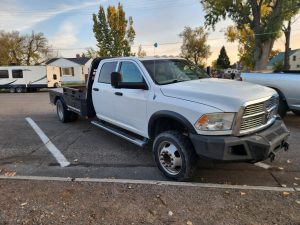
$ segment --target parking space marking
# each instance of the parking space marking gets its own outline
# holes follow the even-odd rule
[[[0,180],[17,180],[40,181],[46,181],[69,182],[82,182],[101,183],[105,183],[128,184],[137,184],[148,185],[171,186],[191,187],[208,188],[222,189],[243,190],[265,191],[284,192],[299,192],[300,188],[285,188],[281,187],[261,186],[256,186],[234,185],[221,184],[203,183],[177,182],[171,181],[166,181],[144,180],[140,180],[118,179],[108,179],[86,178],[80,178],[60,177],[56,177],[34,176],[16,176],[12,177],[6,176],[0,176]]]
[[[261,162],[256,163],[254,165],[258,167],[265,168],[263,169],[268,169],[272,168],[272,166]]]
[[[50,152],[55,158],[62,168],[70,165],[70,163],[64,156],[60,151],[50,140],[46,135],[40,128],[31,118],[27,117],[26,120],[31,126],[40,138]]]

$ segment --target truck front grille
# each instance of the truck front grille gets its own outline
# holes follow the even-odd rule
[[[249,132],[254,132],[268,125],[273,119],[274,121],[274,117],[277,113],[278,104],[279,100],[277,96],[274,96],[269,99],[265,101],[250,105],[245,108],[241,123],[240,132],[240,134],[251,133]]]

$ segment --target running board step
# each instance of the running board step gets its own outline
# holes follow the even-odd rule
[[[120,137],[140,147],[144,147],[148,142],[148,140],[146,137],[144,140],[138,139],[138,138],[123,131],[119,130],[118,129],[108,125],[101,122],[95,121],[91,121],[92,124],[115,135]]]

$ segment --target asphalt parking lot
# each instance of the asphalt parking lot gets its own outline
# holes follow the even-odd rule
[[[0,93],[0,170],[2,175],[8,172],[15,171],[17,175],[40,176],[95,178],[108,178],[154,180],[165,180],[155,165],[152,157],[150,148],[142,149],[94,126],[89,121],[82,119],[72,123],[62,124],[57,120],[55,107],[49,104],[48,92],[28,93],[20,94]],[[263,163],[273,166],[268,169],[245,163],[226,164],[202,160],[199,161],[199,166],[191,182],[230,184],[279,187],[280,186],[295,187],[300,186],[300,138],[300,118],[291,113],[284,119],[291,132],[290,142],[290,152],[280,152],[272,164],[269,160]],[[61,167],[26,120],[29,116],[49,138],[71,164],[66,167]]]

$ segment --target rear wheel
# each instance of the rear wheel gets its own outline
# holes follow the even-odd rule
[[[155,138],[153,146],[153,155],[156,163],[158,167],[165,176],[171,179],[179,181],[183,181],[188,179],[191,177],[196,165],[197,157],[194,151],[194,149],[190,141],[187,137],[176,131],[168,131],[160,134]]]
[[[78,115],[70,111],[68,111],[66,106],[61,99],[58,99],[56,103],[57,113],[58,119],[63,123],[71,122],[76,120],[78,117]]]
[[[16,90],[17,93],[23,93],[24,92],[24,88],[22,87],[17,87]]]

